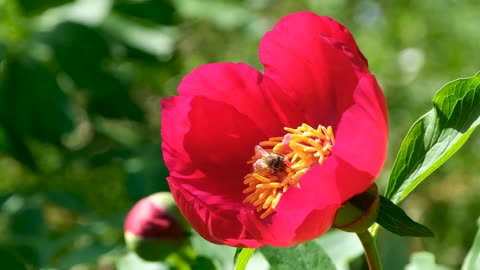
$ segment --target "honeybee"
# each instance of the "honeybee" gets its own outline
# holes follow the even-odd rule
[[[276,173],[283,172],[286,170],[287,166],[284,155],[274,152],[269,152],[265,150],[260,146],[256,144],[255,149],[255,155],[258,159],[257,160],[254,164],[254,170],[256,170],[264,168],[268,168],[272,169],[272,173]]]

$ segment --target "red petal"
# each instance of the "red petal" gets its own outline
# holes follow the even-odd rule
[[[199,193],[193,194],[186,190],[182,184],[178,184],[174,179],[169,178],[168,181],[171,191],[182,213],[187,219],[194,229],[203,237],[212,243],[229,245],[231,246],[256,248],[262,246],[263,244],[254,239],[246,230],[246,228],[241,224],[237,218],[239,208],[234,208],[230,207],[228,202],[224,202],[222,198],[216,198],[215,202],[211,197],[208,202],[204,202],[203,199],[198,197]]]
[[[304,111],[304,122],[311,123],[320,123],[325,126],[337,123],[339,114],[345,110],[353,102],[352,93],[357,83],[356,70],[361,69],[366,69],[366,64],[352,37],[346,28],[327,17],[321,17],[309,12],[299,12],[282,18],[275,26],[272,31],[268,32],[262,39],[259,52],[261,60],[265,67],[265,76],[273,79],[287,92],[295,104]],[[334,45],[334,38],[339,38]],[[353,53],[346,54],[347,49]]]
[[[336,138],[336,143],[333,149],[333,155],[337,156],[356,169],[369,175],[371,177],[366,179],[357,178],[342,179],[338,182],[339,188],[342,192],[341,196],[343,200],[349,199],[353,196],[362,192],[375,180],[384,164],[386,158],[386,154],[388,138],[388,123],[387,110],[384,96],[375,79],[372,75],[364,75],[360,80],[354,95],[355,104],[343,114],[337,129],[335,132]]]
[[[202,96],[217,101],[228,104],[235,108],[239,113],[243,114],[252,120],[265,136],[262,140],[268,139],[269,137],[280,136],[284,133],[283,127],[288,126],[297,126],[303,122],[302,115],[298,110],[296,105],[278,87],[275,83],[248,65],[241,63],[237,64],[229,63],[217,63],[200,66],[184,78],[178,90],[181,96]]]
[[[169,184],[181,211],[197,230],[211,235],[209,240],[216,242],[237,241],[227,239],[236,239],[240,237],[239,233],[243,234],[242,238],[248,238],[242,225],[234,218],[240,207],[244,207],[242,190],[244,189],[243,178],[250,170],[250,166],[246,164],[253,154],[253,150],[258,141],[263,139],[263,134],[250,119],[229,105],[203,97],[185,97],[181,96],[162,100],[162,126],[167,127],[162,129],[162,145],[165,163],[170,172]]]

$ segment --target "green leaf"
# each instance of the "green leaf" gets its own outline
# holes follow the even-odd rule
[[[468,253],[463,263],[461,270],[476,270],[480,269],[480,230],[479,228],[476,235],[471,248]],[[478,221],[479,227],[480,225],[480,218]]]
[[[318,238],[312,241],[317,242],[325,251],[334,263],[338,270],[343,269],[350,269],[349,263],[363,254],[364,252],[363,246],[354,233],[349,233],[339,230],[330,230],[330,231]]]
[[[0,62],[2,62],[6,56],[6,51],[7,49],[5,44],[1,42],[0,43]]]
[[[451,269],[441,265],[436,264],[434,254],[424,251],[419,251],[421,252],[416,252],[411,255],[410,258],[410,262],[407,266],[406,264],[405,270],[446,270]]]
[[[385,197],[380,195],[380,206],[378,215],[376,221],[377,223],[389,231],[395,234],[402,236],[425,237],[430,237],[434,236],[433,232],[428,228],[423,225],[418,223],[414,221],[399,207]]]
[[[12,123],[6,119],[5,120],[6,116],[0,112],[0,151],[4,152],[10,155],[25,165],[29,168],[34,171],[38,168],[31,152],[21,136],[19,131],[15,129],[14,123]]]
[[[12,140],[12,135],[20,138],[31,137],[60,146],[62,136],[73,130],[73,121],[71,117],[70,104],[69,100],[60,87],[57,82],[56,74],[51,70],[47,64],[26,56],[13,56],[6,62],[5,71],[5,78],[0,87],[0,120],[6,129]],[[19,143],[13,144],[11,145],[20,145]]]
[[[114,11],[121,13],[121,14],[146,23],[155,23],[169,25],[173,25],[177,20],[174,7],[170,0],[148,0],[146,1],[138,1],[120,2],[116,1],[113,7]]]
[[[245,270],[249,260],[253,253],[254,253],[255,249],[249,248],[242,248],[240,252],[236,261],[236,263],[235,270]]]
[[[154,56],[160,59],[166,60],[170,58],[175,49],[175,32],[172,28],[162,27],[147,27],[140,24],[134,23],[120,16],[112,14],[108,18],[102,25],[102,29],[110,34],[122,43]]]
[[[15,254],[13,250],[2,246],[0,246],[0,261],[2,262],[2,266],[6,269],[17,270],[26,270],[28,269],[22,261],[18,254]]]
[[[30,15],[34,15],[43,12],[48,9],[51,8],[71,2],[73,1],[71,0],[44,0],[40,1],[36,0],[18,0],[18,4],[21,9],[25,14]]]
[[[215,265],[217,269],[233,269],[234,266],[232,258],[234,258],[236,248],[224,245],[218,245],[208,242],[194,231],[192,229],[190,238],[193,248],[198,256],[202,256],[211,259]]]
[[[260,249],[260,250],[270,265],[272,270],[288,270],[293,269],[300,270],[321,269],[325,270],[336,269],[332,261],[319,244],[313,241],[310,241],[302,244],[287,248],[279,248],[267,246]]]
[[[64,22],[55,27],[53,30],[45,35],[44,40],[53,50],[56,59],[59,65],[71,78],[79,90],[85,91],[88,99],[88,111],[92,114],[97,114],[109,118],[126,118],[139,121],[144,119],[143,111],[134,101],[129,92],[130,85],[107,69],[104,63],[109,61],[112,57],[111,49],[103,32],[95,28],[72,22]]]
[[[473,77],[452,81],[438,91],[433,100],[433,109],[416,121],[410,129],[401,146],[392,170],[385,196],[396,204],[402,200],[429,175],[439,167],[455,153],[466,141],[480,122],[480,72]]]
[[[168,265],[162,262],[148,262],[143,260],[133,253],[128,253],[117,261],[116,266],[118,270],[129,270],[133,269],[152,270],[166,270],[171,269]]]

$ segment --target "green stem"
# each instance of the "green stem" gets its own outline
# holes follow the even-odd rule
[[[243,248],[240,253],[237,259],[235,270],[243,270],[245,269],[248,262],[253,253],[254,253],[255,249],[251,248]]]
[[[369,229],[369,231],[373,238],[376,239],[378,232],[379,228],[380,230],[380,225],[379,225],[376,223],[374,223]]]
[[[376,243],[375,240],[369,232],[368,230],[363,232],[357,233],[357,235],[361,242],[365,251],[365,256],[370,270],[382,270],[382,267],[378,252],[376,247]]]

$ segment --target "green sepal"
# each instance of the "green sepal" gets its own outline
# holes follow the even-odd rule
[[[376,222],[381,226],[387,230],[397,235],[402,236],[425,237],[433,237],[434,233],[430,229],[423,225],[412,220],[400,207],[396,205],[388,199],[380,195],[380,206]]]

